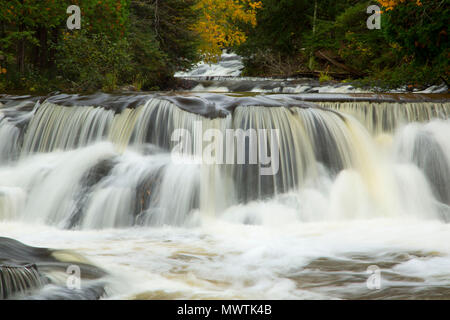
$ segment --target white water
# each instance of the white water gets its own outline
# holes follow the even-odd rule
[[[312,92],[317,93],[369,93],[374,91],[372,90],[367,90],[356,88],[350,85],[331,85],[307,84],[303,84],[289,83],[289,81],[284,82],[274,79],[268,79],[263,83],[258,84],[255,80],[246,80],[250,84],[252,84],[250,92],[255,93],[282,93],[286,94],[299,93],[308,93]],[[233,80],[228,80],[214,84],[208,84],[201,83],[195,86],[191,91],[196,92],[208,92],[227,93],[237,91],[243,91],[233,89],[233,81],[245,81],[245,79],[235,79]]]
[[[448,203],[439,202],[428,174],[445,172],[434,164],[450,166],[450,120],[433,120],[423,124],[406,122],[414,120],[401,118],[394,129],[370,134],[355,119],[320,110],[295,109],[291,112],[274,108],[237,108],[233,121],[264,127],[274,126],[283,128],[284,149],[283,186],[296,177],[295,188],[271,198],[236,204],[234,189],[227,184],[222,170],[195,165],[183,166],[172,164],[168,153],[163,151],[143,151],[144,129],[157,126],[146,122],[154,112],[161,116],[165,111],[155,111],[152,105],[114,116],[107,111],[70,109],[65,111],[44,104],[42,111],[60,110],[51,114],[60,120],[45,121],[41,128],[37,121],[43,113],[37,113],[29,128],[46,136],[37,140],[38,135],[25,135],[25,151],[18,160],[3,163],[0,169],[0,235],[13,238],[30,245],[75,250],[109,272],[107,290],[108,298],[139,299],[165,298],[210,299],[214,298],[237,299],[394,298],[450,298],[450,225],[444,222],[449,213]],[[331,164],[339,158],[343,169],[335,174],[317,162],[313,147],[333,147]],[[366,268],[371,265],[380,266],[382,273],[381,290],[368,290]],[[169,116],[175,127],[185,127],[200,116],[174,112]],[[87,183],[86,173],[104,162],[111,169],[94,183]],[[104,130],[100,136],[83,125],[88,120]],[[434,144],[416,144],[424,131]],[[212,126],[229,125],[230,119],[209,121]],[[414,156],[415,152],[431,155],[428,163]],[[319,133],[315,138],[334,139],[335,145],[316,141],[312,138]],[[58,121],[74,125],[69,131],[57,125]],[[111,127],[123,128],[116,136],[107,129]],[[82,216],[76,214],[81,202],[84,209]],[[448,184],[439,190],[449,193]],[[136,221],[145,226],[130,227]],[[74,141],[71,130],[81,139]],[[41,150],[45,153],[27,153],[32,150]],[[326,127],[326,131],[317,129],[319,124]],[[294,164],[300,167],[294,171],[289,166]],[[160,104],[161,110],[168,108],[168,104]],[[219,205],[213,209],[209,200]],[[149,194],[137,194],[137,189]],[[165,134],[160,131],[157,141]],[[433,167],[423,169],[424,163]]]
[[[276,299],[359,298],[379,292],[366,289],[365,281],[369,276],[365,273],[368,265],[379,264],[382,269],[382,298],[395,298],[394,286],[401,288],[400,298],[414,298],[414,293],[429,289],[444,293],[448,298],[450,255],[449,242],[450,226],[437,221],[408,218],[369,219],[323,222],[299,222],[296,210],[277,203],[266,205],[253,205],[246,208],[235,208],[236,212],[250,213],[262,218],[264,224],[255,226],[241,224],[240,219],[204,220],[201,227],[193,228],[141,228],[94,231],[65,231],[43,226],[31,226],[27,224],[5,223],[0,224],[0,233],[34,245],[72,249],[81,253],[111,273],[107,290],[110,298],[131,299],[136,298],[149,299],[153,298],[174,299],[180,298],[195,299]],[[319,259],[328,259],[321,268],[307,265]],[[274,212],[279,212],[277,218],[273,217]],[[347,267],[339,267],[344,261]],[[387,266],[385,262],[394,262]]]
[[[241,75],[241,71],[243,68],[242,58],[234,53],[230,53],[224,52],[216,63],[212,63],[200,62],[189,71],[187,72],[179,72],[175,74],[175,77],[215,77],[237,77]]]
[[[290,78],[284,79],[253,77],[243,77],[241,76],[244,65],[241,57],[235,54],[224,51],[218,62],[214,63],[201,62],[194,66],[191,70],[184,72],[176,72],[175,77],[182,78],[201,82],[190,90],[196,92],[212,92],[223,93],[238,92],[271,93],[297,94],[304,93],[371,93],[384,90],[375,87],[369,88],[359,88],[347,83],[331,82],[324,83],[311,79],[300,79]],[[444,93],[448,92],[448,87],[443,83],[440,85],[434,85],[422,90],[414,88],[412,92],[417,93]],[[388,91],[394,93],[400,93],[411,92],[407,86]]]

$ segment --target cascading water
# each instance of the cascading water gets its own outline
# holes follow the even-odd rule
[[[450,283],[446,266],[450,266],[449,235],[450,205],[449,100],[395,102],[358,100],[333,102],[320,96],[312,97],[315,104],[300,96],[288,95],[259,96],[204,94],[166,95],[155,94],[148,96],[55,96],[43,101],[14,101],[0,108],[0,233],[31,244],[72,249],[83,253],[111,274],[106,290],[111,297],[144,298],[216,298],[407,297],[412,286],[419,296],[450,296]],[[172,133],[181,128],[190,135],[190,148],[183,148],[182,159],[201,159],[213,140],[204,139],[212,129],[221,133],[222,159],[236,160],[241,152],[248,161],[253,143],[275,145],[269,130],[278,130],[278,154],[271,153],[279,168],[273,175],[260,175],[261,163],[193,162],[176,163],[171,152],[177,145]],[[369,265],[380,265],[386,272],[383,291],[369,291],[361,275]],[[248,134],[243,145],[225,140],[227,130]],[[421,275],[422,268],[432,268],[432,272]],[[250,129],[263,133],[251,138]],[[318,280],[316,270],[327,276]],[[426,236],[427,242],[415,240]]]
[[[326,83],[322,83],[317,80],[306,78],[278,78],[246,77],[241,75],[244,68],[243,59],[234,53],[229,53],[225,51],[216,63],[201,62],[195,66],[189,72],[176,72],[175,77],[186,80],[191,91],[196,92],[220,92],[224,93],[235,92],[270,93],[296,94],[309,93],[370,93],[376,91],[380,91],[380,88],[359,88],[349,83],[330,82]],[[414,92],[423,93],[445,93],[448,89],[446,84],[432,86],[424,90],[414,89]],[[400,93],[409,92],[410,89],[405,87],[396,90],[392,90],[393,93]]]
[[[300,187],[306,180],[317,177],[320,165],[334,174],[356,165],[357,158],[367,151],[357,147],[358,141],[366,133],[355,120],[340,114],[301,103],[297,106],[237,106],[223,118],[210,119],[182,110],[169,101],[154,98],[134,109],[125,109],[118,113],[103,108],[61,106],[46,102],[37,109],[26,129],[20,159],[15,167],[0,171],[5,181],[11,181],[10,186],[16,192],[28,190],[26,205],[23,209],[17,204],[17,212],[8,214],[29,221],[33,221],[65,227],[88,227],[102,228],[131,226],[137,223],[163,224],[170,223],[181,224],[194,209],[207,210],[225,209],[236,202],[243,203],[284,193]],[[171,133],[180,127],[192,133],[194,146],[200,145],[201,149],[197,156],[202,157],[202,151],[206,144],[203,140],[203,135],[208,128],[215,128],[222,132],[228,129],[237,130],[267,130],[276,128],[280,130],[279,171],[273,176],[259,176],[260,164],[241,164],[234,166],[204,164],[183,166],[171,164],[170,151],[175,144],[171,139]],[[99,166],[109,166],[109,170],[103,170],[103,176],[98,177],[92,182],[87,182]],[[231,199],[222,202],[221,208],[215,208],[218,203],[214,194],[229,194]],[[227,153],[237,154],[239,146],[235,143]],[[200,133],[194,133],[197,122],[202,126]],[[26,176],[18,176],[16,172],[30,170]],[[154,150],[146,154],[145,145],[152,146]],[[179,197],[179,201],[171,204],[171,197]],[[155,211],[166,212],[157,217]],[[248,103],[259,103],[250,99]]]
[[[401,126],[413,122],[427,122],[435,118],[446,119],[450,116],[450,107],[448,103],[447,104],[428,102],[406,103],[388,103],[384,102],[378,103],[362,103],[358,102],[332,103],[320,103],[321,106],[343,112],[351,114],[357,118],[372,133],[377,135],[385,133],[392,133]]]

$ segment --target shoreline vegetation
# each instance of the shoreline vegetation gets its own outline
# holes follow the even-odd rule
[[[375,87],[385,91],[403,87],[410,91],[450,82],[448,25],[449,7],[443,0],[415,0],[371,1],[345,0],[337,2],[330,0],[238,0],[164,0],[47,0],[35,1],[12,0],[0,2],[0,93],[17,94],[48,94],[55,91],[71,93],[114,92],[122,90],[135,91],[183,90],[190,86],[191,82],[173,77],[174,72],[188,70],[200,61],[215,62],[224,48],[242,56],[244,65],[243,77],[309,78],[318,80],[322,83],[348,83],[356,87]],[[69,16],[65,10],[73,3],[81,8],[81,30],[67,30],[66,23]],[[369,29],[367,8],[374,3],[381,8],[380,29]]]

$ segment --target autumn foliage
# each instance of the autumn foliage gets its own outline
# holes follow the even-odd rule
[[[144,89],[169,88],[177,84],[172,75],[177,71],[186,70],[201,59],[212,62],[226,49],[231,49],[242,56],[245,65],[244,74],[251,76],[288,76],[328,71],[338,77],[372,77],[379,87],[379,81],[393,80],[388,85],[399,86],[408,83],[438,84],[444,81],[449,82],[450,69],[449,62],[448,19],[450,12],[447,0],[376,0],[382,11],[381,30],[369,30],[366,25],[368,5],[375,3],[368,0],[125,0],[0,0],[0,91],[15,89],[29,91],[33,88],[45,92],[52,90],[94,90],[118,87],[131,84],[135,87]],[[81,30],[68,30],[66,26],[68,5],[78,5],[81,9]],[[331,63],[319,51],[338,63]]]
[[[206,60],[213,60],[220,55],[223,49],[229,47],[238,46],[245,42],[247,38],[246,33],[238,26],[242,24],[249,25],[254,27],[257,23],[256,16],[257,10],[262,7],[262,1],[246,0],[199,0],[194,9],[200,11],[200,16],[199,21],[192,27],[199,35],[201,39],[200,50]]]
[[[421,6],[422,5],[421,0],[378,0],[379,3],[384,7],[386,11],[392,10],[397,6],[402,3],[411,2],[416,2],[417,6]]]

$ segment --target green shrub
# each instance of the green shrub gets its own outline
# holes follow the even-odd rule
[[[116,40],[112,40],[104,34],[90,34],[85,30],[75,32],[65,33],[62,43],[56,47],[57,51],[57,63],[58,73],[66,80],[74,83],[75,89],[80,90],[94,90],[102,88],[108,91],[116,90],[118,85],[125,83],[130,79],[131,73],[132,57],[130,53],[130,45],[126,37]]]

